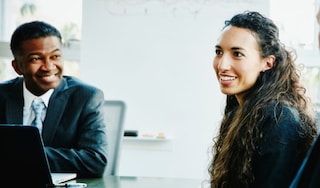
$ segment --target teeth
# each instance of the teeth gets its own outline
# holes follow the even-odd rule
[[[53,74],[51,75],[42,76],[42,79],[49,81],[51,81],[55,79],[55,75]]]
[[[235,80],[237,78],[233,77],[225,76],[220,76],[220,79],[223,81]]]

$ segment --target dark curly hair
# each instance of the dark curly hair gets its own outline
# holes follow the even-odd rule
[[[246,94],[243,99],[243,105],[240,109],[235,95],[228,95],[226,101],[226,105],[219,133],[216,139],[213,148],[214,156],[209,171],[211,178],[211,188],[224,187],[248,187],[254,180],[251,165],[256,144],[260,137],[261,131],[257,125],[263,124],[265,118],[264,107],[273,102],[277,106],[285,105],[297,109],[300,117],[301,125],[301,135],[306,139],[306,145],[301,151],[304,155],[312,142],[316,134],[315,121],[313,114],[313,110],[309,99],[305,94],[306,90],[300,82],[300,77],[295,62],[296,55],[294,51],[286,49],[279,39],[279,32],[277,27],[271,19],[265,17],[257,12],[246,11],[246,12],[235,15],[232,19],[225,22],[224,28],[231,26],[242,28],[250,30],[257,41],[262,59],[270,55],[275,56],[275,62],[273,67],[265,72],[261,72],[254,86]]]

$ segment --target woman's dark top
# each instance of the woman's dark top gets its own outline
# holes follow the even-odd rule
[[[302,134],[302,130],[299,115],[296,109],[286,106],[278,106],[276,111],[275,109],[276,105],[270,105],[265,110],[266,119],[262,125],[258,125],[263,134],[261,139],[257,145],[257,151],[252,162],[252,168],[255,179],[251,187],[258,188],[287,188],[295,176],[305,156],[308,145],[306,136]]]

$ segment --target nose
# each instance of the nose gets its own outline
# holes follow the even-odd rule
[[[231,62],[230,58],[227,58],[229,57],[225,55],[221,55],[223,56],[215,57],[214,63],[214,67],[216,70],[217,71],[222,72],[230,69],[231,65],[231,63],[229,62]]]
[[[53,61],[48,57],[46,58],[45,58],[42,65],[42,69],[45,70],[50,70],[54,68],[54,61]]]

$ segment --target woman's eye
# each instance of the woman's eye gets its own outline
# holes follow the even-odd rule
[[[222,51],[217,49],[215,51],[216,55],[221,55],[222,53]]]
[[[234,52],[234,55],[237,57],[242,57],[244,55],[242,53],[238,52]]]

